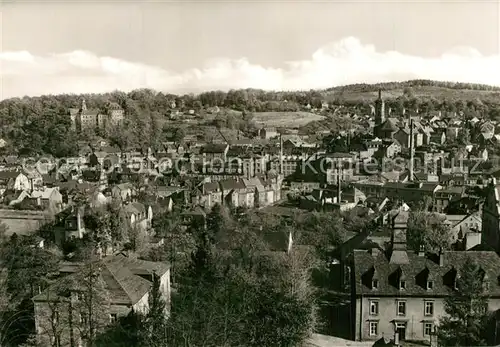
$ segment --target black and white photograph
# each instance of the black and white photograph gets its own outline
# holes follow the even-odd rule
[[[0,0],[0,347],[500,347],[500,0]]]

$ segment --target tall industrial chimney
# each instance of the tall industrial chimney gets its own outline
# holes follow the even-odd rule
[[[342,170],[340,161],[339,160],[337,171],[337,203],[340,204],[341,202],[341,178]]]
[[[410,154],[409,173],[410,175],[409,180],[410,182],[413,181],[414,173],[414,134],[413,130],[414,128],[413,124],[413,120],[410,120]]]
[[[281,133],[280,135],[280,147],[279,170],[279,174],[282,175],[283,175],[283,141]]]

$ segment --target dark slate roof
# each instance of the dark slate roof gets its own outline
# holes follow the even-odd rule
[[[95,263],[101,270],[100,275],[106,286],[111,304],[123,304],[132,305],[138,302],[151,288],[151,282],[141,277],[155,273],[160,276],[166,273],[170,269],[168,264],[153,262],[130,258],[120,255],[108,257]],[[61,267],[61,272],[72,274],[62,278],[54,285],[42,293],[34,297],[33,300],[38,301],[54,300],[64,298],[67,294],[62,293],[57,290],[60,284],[65,282],[71,290],[76,290],[80,289],[82,272],[80,270],[83,264],[79,263],[74,264],[68,263],[63,263]]]
[[[130,214],[138,214],[145,213],[146,209],[146,208],[143,204],[136,202],[132,202],[125,205],[124,208],[125,213]]]
[[[389,119],[382,123],[380,129],[386,131],[398,131],[399,129],[397,126],[396,122],[392,119]]]
[[[203,193],[208,193],[212,192],[220,190],[219,189],[219,184],[216,182],[207,182],[202,185]]]
[[[391,296],[403,297],[408,296],[447,296],[453,291],[453,278],[454,272],[459,271],[469,256],[487,274],[490,284],[490,295],[500,296],[499,276],[500,272],[500,258],[495,252],[487,251],[444,251],[444,257],[443,266],[439,266],[439,258],[431,254],[421,256],[408,250],[407,255],[409,260],[408,264],[390,264],[387,254],[381,252],[376,256],[365,250],[354,250],[354,258],[356,295]],[[406,289],[398,290],[397,276],[402,274],[405,276]],[[371,282],[374,277],[379,281],[378,289],[371,289]],[[427,290],[427,275],[433,282],[433,290]]]
[[[258,234],[263,240],[271,252],[272,251],[278,251],[285,252],[288,250],[289,236],[288,232],[280,231],[263,231]]]
[[[80,110],[81,114],[84,115],[98,115],[100,113],[98,109],[87,109],[85,110]]]
[[[229,146],[226,144],[208,144],[204,146],[203,146],[201,150],[201,153],[224,153],[226,149]]]
[[[223,190],[226,191],[237,189],[244,189],[246,188],[243,182],[239,180],[233,179],[228,179],[220,181],[220,184]]]
[[[16,171],[0,171],[0,180],[4,180],[15,179],[18,175],[19,177],[20,172]]]

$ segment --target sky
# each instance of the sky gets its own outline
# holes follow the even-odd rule
[[[0,2],[0,99],[44,94],[100,92],[146,88],[173,93],[199,92],[213,89],[258,88],[269,90],[299,90],[318,89],[353,83],[371,83],[421,78],[500,85],[500,0],[436,1],[291,1],[126,1],[110,0],[102,2],[87,0],[76,1],[4,0]]]

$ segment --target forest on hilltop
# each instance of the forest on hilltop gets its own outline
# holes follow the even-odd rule
[[[399,89],[409,87],[423,87],[428,86],[445,88],[449,89],[466,90],[491,91],[500,91],[500,87],[482,84],[472,83],[467,83],[444,81],[438,81],[420,79],[416,80],[412,80],[401,82],[388,82],[373,84],[354,84],[329,88],[327,91],[334,91],[339,90],[343,91],[358,92],[376,91],[380,89],[387,90]]]

